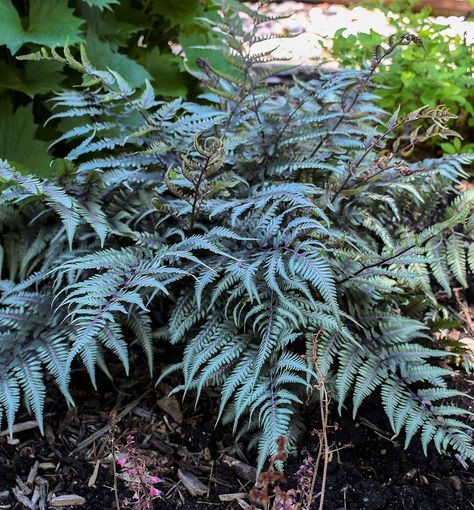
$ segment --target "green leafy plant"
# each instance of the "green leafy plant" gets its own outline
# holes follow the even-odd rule
[[[0,227],[2,234],[2,279],[0,283],[0,407],[11,430],[22,396],[43,429],[44,373],[51,373],[69,403],[73,403],[69,387],[71,368],[80,358],[95,386],[97,365],[107,373],[106,351],[112,351],[129,371],[128,349],[140,344],[153,374],[153,342],[157,341],[183,345],[183,359],[160,374],[160,380],[179,370],[183,382],[175,391],[198,398],[208,385],[222,389],[218,417],[240,434],[254,433],[250,444],[259,446],[258,469],[275,452],[278,438],[287,437],[290,450],[301,428],[298,413],[321,374],[334,389],[341,410],[351,395],[355,414],[367,396],[378,389],[395,434],[405,430],[406,446],[418,431],[425,450],[432,441],[439,451],[451,448],[464,458],[474,459],[469,426],[461,419],[470,413],[447,400],[461,393],[448,387],[444,378],[452,372],[432,362],[449,354],[434,347],[425,322],[411,316],[406,303],[424,288],[436,258],[430,244],[467,221],[473,211],[473,194],[456,195],[452,185],[472,158],[465,155],[407,163],[400,154],[433,135],[448,136],[450,115],[442,108],[421,108],[405,116],[394,113],[389,119],[373,102],[369,71],[321,72],[307,82],[296,79],[289,85],[268,85],[268,77],[279,70],[273,67],[271,53],[255,54],[250,49],[259,39],[256,31],[242,32],[238,10],[224,2],[221,17],[209,23],[222,39],[220,51],[235,70],[227,74],[201,59],[198,77],[206,86],[199,102],[156,100],[151,83],[136,91],[117,71],[96,69],[82,49],[80,60],[66,47],[64,52],[43,50],[29,57],[70,66],[85,75],[85,87],[56,95],[55,116],[72,124],[59,140],[68,151],[64,159],[55,161],[56,178],[50,180],[22,174],[5,161],[1,163]],[[424,196],[435,187],[451,205],[445,218],[423,213]],[[242,6],[243,13],[257,25],[269,19]],[[453,253],[447,253],[449,267],[454,268]]]
[[[50,114],[44,96],[80,84],[81,76],[59,62],[20,61],[17,56],[43,48],[53,49],[68,44],[74,54],[78,51],[78,44],[83,43],[94,66],[99,70],[115,69],[135,88],[149,79],[157,95],[172,97],[194,96],[196,89],[196,80],[186,71],[186,67],[195,68],[195,60],[203,53],[196,46],[212,43],[214,35],[198,19],[217,16],[217,0],[182,0],[177,4],[164,0],[27,0],[19,2],[0,0],[0,96],[6,110],[5,122],[18,115],[12,122],[22,128],[15,132],[17,143],[23,146],[30,145],[41,147],[41,158],[34,166],[36,175],[45,176],[51,172],[49,165],[51,159],[44,148],[45,144],[52,142],[60,133],[68,129],[67,125],[54,123],[41,127]],[[10,129],[0,125],[0,156],[32,169],[32,155],[23,150],[12,153],[11,145],[1,139],[10,137]],[[226,66],[220,56],[211,51],[208,55],[215,65]]]
[[[400,106],[403,114],[425,105],[432,107],[446,105],[450,111],[458,116],[453,127],[464,136],[464,144],[459,139],[452,142],[440,140],[438,144],[441,150],[448,155],[458,152],[473,152],[474,146],[471,142],[474,125],[474,85],[473,48],[459,35],[450,35],[447,26],[437,22],[430,17],[430,8],[426,7],[416,13],[411,10],[413,2],[398,1],[390,3],[390,10],[377,3],[377,7],[387,13],[387,19],[394,34],[394,39],[407,32],[415,32],[420,39],[420,44],[407,46],[403,51],[395,53],[378,67],[373,82],[381,86],[376,90],[379,98],[376,103],[386,110],[393,111]],[[371,29],[370,33],[361,33],[344,36],[345,29],[341,29],[336,33],[332,50],[333,57],[345,67],[366,67],[384,47],[389,46],[382,35]]]

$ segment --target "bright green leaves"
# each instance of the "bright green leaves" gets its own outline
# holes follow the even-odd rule
[[[74,44],[80,41],[80,28],[83,22],[73,14],[73,9],[69,8],[66,0],[30,0],[30,9],[28,23],[26,32],[24,36],[24,42],[30,42],[49,47],[56,47],[67,43]]]
[[[382,62],[374,76],[374,80],[382,85],[376,92],[379,97],[377,104],[387,111],[393,111],[398,105],[402,105],[402,115],[425,105],[433,108],[440,105],[446,105],[451,112],[460,116],[456,123],[456,130],[465,135],[466,141],[469,141],[469,128],[474,121],[474,95],[472,45],[466,44],[461,34],[452,34],[448,26],[439,24],[429,17],[426,10],[415,13],[405,7],[398,6],[399,16],[392,12],[387,18],[391,30],[399,36],[410,31],[420,35],[423,45],[411,44],[399,49]],[[344,37],[344,28],[335,33],[332,51],[334,57],[346,67],[353,68],[363,67],[372,61],[374,47],[383,43],[387,48],[389,40],[373,30],[369,34],[359,33]],[[457,145],[445,143],[441,139],[435,142],[448,154],[460,153]],[[466,143],[461,150],[474,152],[473,143]],[[395,2],[390,5],[390,11],[394,10]]]
[[[22,20],[19,13],[10,0],[0,0],[0,17],[2,21],[0,25],[0,44],[5,44],[14,55],[25,43],[33,43],[51,48],[64,45],[65,43],[74,44],[81,40],[80,29],[83,21],[75,17],[72,9],[68,7],[67,0],[29,0],[30,7],[26,20]]]
[[[23,3],[12,0],[0,0],[0,45],[9,49],[0,60],[0,94],[7,91],[11,98],[14,112],[22,112],[26,95],[33,100],[38,96],[61,91],[67,81],[68,87],[78,85],[81,77],[75,72],[67,72],[59,62],[18,62],[15,55],[38,52],[42,48],[51,49],[68,45],[74,58],[78,57],[79,50],[78,43],[83,41],[92,65],[102,72],[112,69],[123,77],[132,88],[139,88],[147,79],[151,82],[157,95],[168,97],[186,97],[190,91],[194,94],[197,80],[186,72],[183,56],[189,49],[189,59],[194,67],[195,58],[208,52],[202,49],[198,50],[189,48],[197,44],[208,44],[213,36],[209,26],[198,20],[202,17],[217,16],[218,0],[184,0],[176,3],[165,0],[154,0],[150,2],[122,2],[118,0],[27,0]],[[35,123],[41,127],[51,115],[46,102],[44,107],[35,109]],[[64,130],[64,123],[50,123],[51,129],[42,131],[42,135],[48,138],[55,129]],[[44,161],[48,158],[35,158],[36,143],[30,159],[38,162],[41,169],[38,175],[45,175]],[[218,67],[226,65],[222,58],[211,55],[212,64]],[[186,47],[180,55],[175,54],[182,37]],[[19,157],[11,147],[7,153],[22,161],[25,157]],[[17,122],[23,124],[25,114]]]
[[[0,60],[0,92],[9,91],[21,93],[18,101],[13,93],[12,101],[5,95],[0,103],[0,158],[5,158],[16,164],[17,168],[26,167],[28,171],[40,176],[50,175],[49,168],[48,143],[38,140],[36,136],[37,126],[33,117],[33,104],[24,105],[24,94],[32,98],[38,94],[47,94],[60,89],[64,77],[61,72],[62,65],[56,62],[33,62],[19,63],[11,60]],[[51,48],[63,45],[67,42],[74,44],[81,40],[80,28],[84,21],[74,16],[73,8],[68,7],[68,0],[32,0],[24,3],[29,6],[26,15],[15,8],[15,3],[10,0],[0,0],[0,45],[6,45],[14,56],[24,45],[34,44]]]
[[[19,106],[15,112],[10,102],[7,97],[3,97],[0,101],[0,159],[7,159],[19,169],[25,166],[29,173],[33,172],[37,175],[49,175],[49,164],[51,159],[48,155],[48,143],[47,143],[36,138],[36,134],[37,128],[33,120],[32,105],[24,106]]]
[[[354,65],[354,58],[353,54],[357,53],[358,58],[366,61],[371,59],[373,47],[382,43],[382,36],[372,29],[371,29],[369,33],[362,33],[352,34],[345,36],[344,34],[347,28],[341,28],[334,34],[333,46],[332,51],[342,63],[345,66],[350,67]]]

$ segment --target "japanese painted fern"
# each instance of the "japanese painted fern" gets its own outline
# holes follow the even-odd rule
[[[56,96],[56,116],[74,126],[57,140],[68,150],[64,159],[55,161],[57,178],[50,182],[26,175],[4,161],[0,165],[1,278],[0,285],[0,409],[11,429],[22,395],[43,428],[44,374],[51,373],[68,401],[71,366],[80,358],[94,383],[97,364],[105,371],[104,350],[113,350],[128,372],[129,337],[143,349],[153,373],[153,341],[183,344],[183,359],[160,376],[179,369],[183,383],[177,390],[198,397],[208,385],[221,387],[219,416],[241,433],[252,430],[259,450],[259,468],[274,450],[278,436],[297,437],[297,413],[321,370],[335,386],[340,409],[352,395],[354,414],[368,395],[380,387],[383,405],[396,435],[405,429],[406,445],[418,431],[425,449],[432,440],[439,450],[451,447],[463,456],[474,460],[470,429],[462,418],[469,413],[446,400],[459,394],[445,385],[450,372],[432,361],[448,354],[433,347],[431,336],[420,316],[411,316],[407,303],[420,292],[434,301],[436,287],[449,294],[455,279],[466,285],[466,268],[474,269],[472,244],[468,246],[459,228],[472,229],[473,192],[455,195],[451,185],[463,174],[462,165],[471,161],[465,156],[406,163],[401,156],[425,137],[451,134],[444,123],[451,117],[444,109],[421,109],[406,118],[390,117],[373,105],[369,71],[325,74],[316,70],[313,79],[269,86],[267,78],[280,68],[269,53],[252,53],[259,32],[242,33],[236,10],[224,4],[224,16],[212,26],[223,38],[222,52],[235,71],[227,76],[200,61],[205,89],[198,103],[156,101],[149,83],[136,92],[115,71],[96,71],[85,56],[44,52],[28,57],[62,60],[85,75],[85,87]],[[435,222],[427,204],[433,192],[452,205]],[[267,18],[246,10],[257,26]],[[318,367],[311,366],[315,338]]]

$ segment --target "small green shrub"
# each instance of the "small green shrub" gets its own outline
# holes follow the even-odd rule
[[[431,291],[438,278],[449,289],[462,266],[455,260],[464,249],[464,238],[455,234],[457,227],[473,220],[474,193],[456,195],[452,185],[472,158],[464,155],[406,163],[400,155],[408,148],[434,135],[448,136],[447,121],[452,117],[443,109],[422,108],[406,116],[386,116],[373,102],[369,72],[317,73],[312,80],[269,86],[271,54],[250,54],[249,49],[260,37],[241,31],[238,13],[224,3],[222,19],[211,24],[222,38],[221,53],[235,68],[228,75],[201,59],[199,77],[206,87],[199,104],[178,99],[168,102],[156,100],[150,83],[137,92],[117,72],[97,70],[82,51],[80,61],[66,48],[64,54],[45,50],[31,57],[68,65],[84,74],[86,87],[57,94],[54,115],[75,124],[59,140],[70,149],[65,158],[55,162],[56,178],[48,180],[22,174],[6,161],[1,163],[0,227],[2,234],[2,279],[0,283],[0,407],[11,429],[22,396],[43,429],[44,373],[51,373],[70,404],[69,380],[71,368],[80,358],[95,386],[97,365],[107,372],[106,351],[113,351],[129,372],[128,349],[140,344],[153,374],[154,341],[183,345],[183,359],[160,375],[160,379],[178,370],[184,382],[174,390],[199,397],[208,385],[222,390],[218,416],[241,434],[254,432],[251,443],[259,446],[259,468],[275,450],[278,437],[287,436],[292,446],[301,427],[298,413],[322,372],[334,389],[341,410],[351,396],[355,414],[367,396],[380,388],[383,405],[396,435],[405,430],[406,446],[418,431],[425,451],[431,441],[441,451],[451,447],[461,456],[474,460],[474,449],[463,417],[469,413],[446,400],[460,393],[447,387],[445,377],[452,373],[431,361],[449,354],[435,348],[425,322],[409,306],[411,300]],[[442,278],[432,265],[440,261],[432,249],[454,234],[457,249],[448,251],[448,263]],[[426,213],[433,192],[452,202],[446,213]],[[243,7],[256,24],[268,19]],[[470,270],[474,264],[470,247]]]
[[[409,3],[395,2],[390,4],[390,10],[380,6],[388,15],[388,20],[397,38],[410,31],[416,33],[421,39],[421,44],[409,46],[385,60],[374,75],[374,82],[381,86],[377,90],[378,99],[375,103],[388,111],[393,111],[400,106],[403,115],[426,104],[433,108],[444,104],[458,117],[453,127],[462,134],[465,141],[455,140],[451,142],[441,140],[437,143],[445,154],[454,154],[460,151],[474,152],[474,144],[470,141],[474,132],[474,62],[472,45],[468,45],[461,37],[447,34],[447,26],[436,22],[430,16],[430,8],[425,8],[417,13],[411,12]],[[344,29],[340,29],[336,34],[332,51],[335,58],[345,67],[367,67],[379,46],[387,44],[383,36],[373,30],[368,34],[361,33],[344,36]]]

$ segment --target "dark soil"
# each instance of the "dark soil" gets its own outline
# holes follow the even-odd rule
[[[341,417],[333,416],[338,428],[331,434],[335,447],[345,447],[334,455],[328,469],[325,510],[346,509],[440,510],[444,509],[461,510],[474,508],[474,472],[464,468],[454,456],[440,456],[433,447],[425,458],[417,436],[408,449],[404,450],[403,438],[391,439],[389,424],[375,398],[361,411],[359,419],[354,422],[349,414],[345,414]],[[317,450],[317,438],[309,436],[303,442],[309,449]],[[293,468],[302,460],[292,461]]]
[[[119,412],[128,406],[129,410],[121,419],[115,440],[123,446],[127,435],[133,435],[135,442],[151,473],[163,480],[157,487],[162,491],[162,498],[154,501],[154,508],[193,510],[228,508],[235,509],[241,508],[236,500],[222,503],[218,495],[249,492],[253,483],[240,477],[224,460],[225,455],[241,460],[244,464],[255,465],[255,458],[246,452],[246,445],[235,443],[230,430],[220,426],[214,429],[216,394],[207,393],[195,411],[192,399],[181,405],[183,419],[166,413],[156,404],[170,389],[164,386],[156,389],[145,376],[116,381],[116,388],[107,380],[98,381],[105,392],[99,393],[92,391],[83,372],[78,372],[73,383],[77,407],[68,410],[58,393],[47,404],[46,429],[43,437],[36,428],[15,434],[13,444],[9,444],[6,436],[0,437],[0,510],[28,508],[19,502],[13,491],[16,486],[31,499],[36,485],[46,486],[46,502],[53,495],[76,494],[85,498],[86,502],[81,508],[92,510],[115,509],[114,481],[109,434],[96,432],[110,422],[110,411],[115,408]],[[329,467],[324,509],[330,509],[470,510],[474,509],[474,474],[453,455],[440,456],[432,448],[425,458],[417,437],[406,451],[398,438],[391,440],[389,425],[378,401],[376,397],[364,405],[356,422],[347,412],[340,416],[332,409],[330,440],[334,451]],[[288,482],[284,489],[298,488],[297,470],[308,455],[315,456],[318,446],[318,436],[311,431],[318,428],[317,411],[309,406],[304,417],[307,429],[300,443],[298,455],[289,458],[285,471]],[[192,498],[178,477],[178,469],[194,474],[208,489],[208,493]],[[133,495],[119,476],[116,489],[123,509]],[[37,475],[29,486],[26,482],[36,461],[40,463]],[[319,508],[320,476],[316,482],[313,508]],[[472,384],[459,378],[459,383],[464,391],[471,392]],[[99,466],[95,482],[89,487],[91,477],[98,462]],[[31,417],[24,415],[17,422],[29,421]],[[136,374],[145,373],[137,366]],[[82,443],[90,437],[89,445]]]

